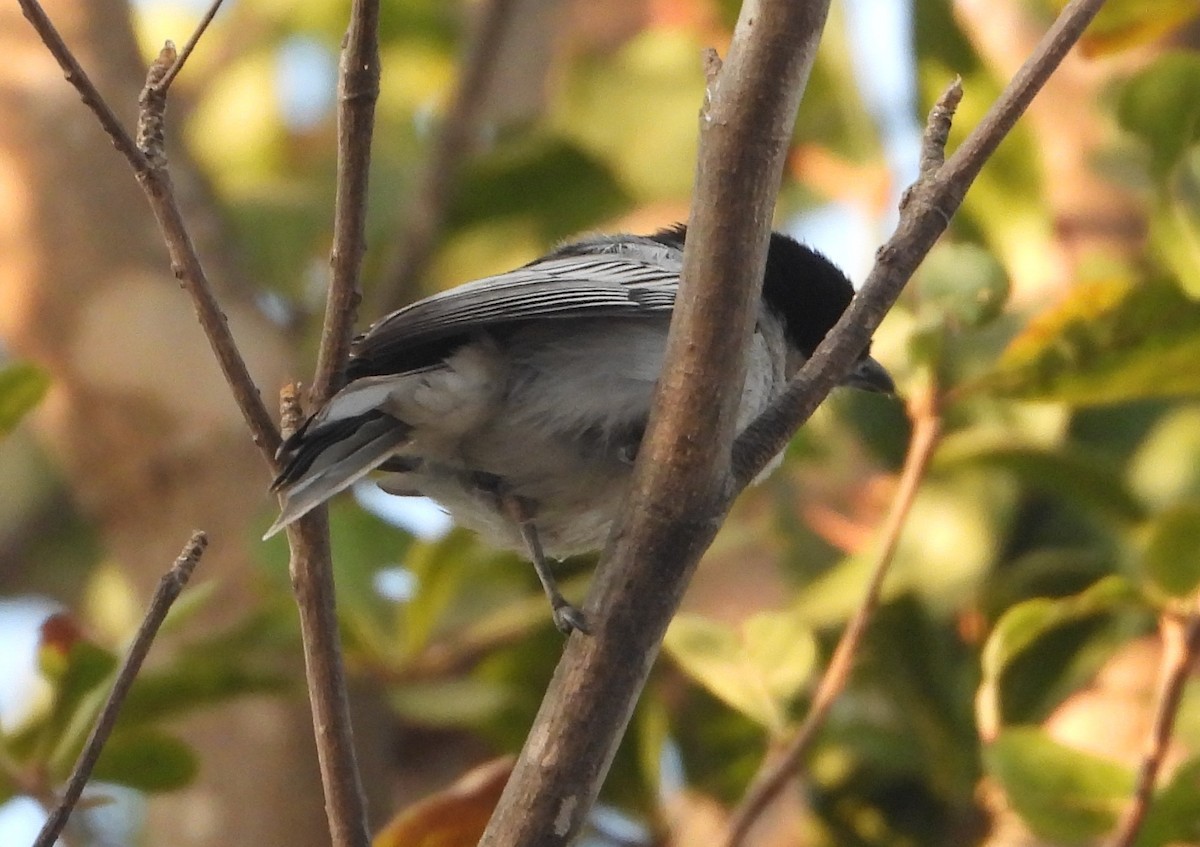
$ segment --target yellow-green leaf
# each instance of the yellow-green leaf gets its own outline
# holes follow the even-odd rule
[[[816,656],[815,640],[811,632],[795,613],[763,613],[748,620],[739,632],[727,625],[698,615],[681,614],[672,622],[664,641],[664,647],[675,662],[690,676],[727,704],[772,732],[779,732],[785,727],[787,706],[808,679],[813,669]]]
[[[49,377],[34,365],[19,363],[0,369],[0,436],[10,432],[25,414],[37,404],[49,386]]]
[[[1142,561],[1147,573],[1162,590],[1175,597],[1183,597],[1193,592],[1200,581],[1200,502],[1190,500],[1175,507],[1158,516],[1149,529],[1146,547]]]
[[[986,391],[1017,398],[1059,401],[1077,405],[1094,405],[1164,397],[1200,395],[1200,303],[1187,298],[1170,280],[1154,279],[1138,282],[1112,279],[1081,284],[1062,302],[1033,319],[1006,349],[993,371],[963,390]]]
[[[1017,727],[1007,730],[984,750],[986,768],[1005,790],[1012,805],[1034,833],[1057,843],[1076,844],[1098,837],[1112,829],[1120,812],[1128,802],[1133,783],[1132,773],[1115,762],[1059,744],[1037,727]]]

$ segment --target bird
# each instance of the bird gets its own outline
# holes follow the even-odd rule
[[[590,235],[565,243],[524,266],[448,289],[386,315],[353,340],[343,387],[284,440],[276,455],[281,468],[271,487],[281,499],[281,513],[264,537],[268,538],[375,469],[389,473],[380,486],[392,494],[429,497],[491,545],[524,552],[532,561],[560,632],[590,631],[585,616],[560,593],[547,561],[602,548],[626,496],[664,358],[667,331],[678,288],[687,228],[679,223],[647,235]],[[824,255],[783,233],[770,234],[761,295],[737,417],[739,433],[778,396],[852,301],[854,289],[846,275]],[[887,370],[870,355],[867,347],[840,384],[872,392],[894,393],[894,384]]]

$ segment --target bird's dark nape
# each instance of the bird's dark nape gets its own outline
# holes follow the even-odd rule
[[[783,316],[789,340],[807,356],[811,354],[840,318],[854,296],[854,286],[842,271],[822,254],[781,233],[772,233],[763,286],[763,297],[767,304]]]
[[[773,232],[771,236],[763,282],[763,298],[770,307],[783,317],[789,340],[806,355],[810,355],[847,308],[854,295],[852,283],[837,266],[820,253],[781,233]],[[682,249],[686,240],[687,225],[680,223],[659,230],[649,237],[665,245]]]

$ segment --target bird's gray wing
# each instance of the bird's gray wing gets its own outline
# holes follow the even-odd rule
[[[677,257],[660,255],[652,257],[616,254],[552,256],[506,273],[481,279],[432,296],[385,316],[355,340],[353,352],[356,357],[384,356],[490,326],[532,320],[587,317],[646,316],[670,312],[673,307],[679,272]]]

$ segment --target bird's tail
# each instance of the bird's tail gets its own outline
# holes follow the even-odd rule
[[[264,535],[265,540],[385,462],[409,437],[411,427],[386,413],[373,411],[365,414],[318,424],[312,418],[282,444],[277,455],[284,462],[283,469],[271,486],[282,498],[281,514]]]

